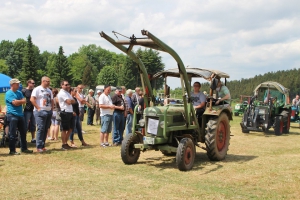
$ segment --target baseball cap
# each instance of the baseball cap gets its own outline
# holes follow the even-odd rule
[[[15,83],[19,83],[21,82],[17,79],[12,79],[9,81],[10,85]]]
[[[116,89],[117,90],[121,91],[123,89],[119,86],[117,86]]]
[[[97,93],[100,93],[102,91],[98,90],[97,89]]]
[[[89,92],[94,92],[94,90],[90,89]]]

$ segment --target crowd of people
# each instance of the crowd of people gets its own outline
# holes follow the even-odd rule
[[[138,105],[138,118],[140,118],[144,107],[142,91],[138,87],[133,91],[124,87],[117,87],[115,93],[111,96],[111,86],[105,85],[103,91],[97,90],[97,93],[94,97],[94,90],[90,89],[85,97],[83,93],[84,86],[80,84],[76,87],[71,87],[67,80],[62,80],[60,89],[50,88],[50,77],[44,76],[41,80],[41,85],[35,87],[35,81],[31,79],[27,81],[27,87],[19,91],[20,83],[19,79],[10,79],[10,90],[5,94],[6,112],[6,117],[5,124],[8,128],[9,146],[9,154],[14,155],[19,155],[20,153],[16,151],[16,131],[19,130],[20,136],[20,151],[24,153],[33,153],[33,150],[28,150],[26,136],[27,131],[31,131],[31,143],[35,143],[37,152],[41,153],[47,151],[45,144],[47,139],[55,141],[59,139],[59,132],[61,132],[61,138],[62,144],[61,149],[66,150],[77,147],[74,141],[74,134],[77,133],[82,146],[88,146],[83,137],[82,122],[84,120],[85,106],[87,107],[87,125],[94,126],[94,116],[96,113],[96,125],[101,124],[100,135],[100,147],[118,146],[122,143],[123,137],[123,133],[126,128],[126,134],[131,133],[132,129],[133,114],[135,106]],[[112,144],[109,144],[108,139],[112,131]]]

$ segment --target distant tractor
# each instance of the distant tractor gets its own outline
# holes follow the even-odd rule
[[[122,143],[121,150],[121,155],[122,161],[126,164],[134,164],[138,161],[141,151],[153,150],[160,151],[167,156],[176,156],[176,163],[179,170],[184,171],[191,170],[194,164],[194,160],[196,155],[196,146],[206,150],[208,158],[215,161],[223,160],[227,154],[230,138],[230,126],[229,121],[232,120],[232,110],[230,104],[215,105],[216,100],[212,97],[216,89],[216,84],[219,80],[229,78],[228,74],[216,70],[195,68],[186,68],[178,54],[170,47],[148,31],[142,29],[142,35],[147,36],[143,38],[136,38],[134,35],[127,40],[115,40],[111,38],[103,32],[100,33],[101,36],[125,53],[137,63],[137,67],[140,74],[143,90],[147,92],[144,97],[145,107],[143,114],[143,118],[138,123],[136,119],[137,113],[137,105],[134,109],[133,125],[132,132],[126,135]],[[163,77],[165,81],[165,90],[164,99],[166,104],[162,106],[155,99],[149,77],[146,69],[143,63],[131,49],[136,45],[158,50],[168,53],[174,58],[177,64],[177,68],[164,71],[153,75],[153,79]],[[191,92],[191,80],[193,77],[202,78],[211,81],[211,87],[202,119],[202,127],[198,122],[195,110],[192,103]],[[170,76],[178,78],[182,89],[182,100],[173,104],[167,100],[169,87],[166,83],[166,79]],[[205,147],[201,147],[199,143],[205,143]]]
[[[243,115],[250,101],[251,97],[252,96],[240,95],[240,103],[237,103],[234,108],[234,111],[233,112],[235,116],[239,116],[240,114]],[[247,99],[247,101],[244,100]]]
[[[283,133],[289,133],[290,126],[291,112],[291,106],[289,103],[289,90],[280,84],[276,82],[269,81],[260,84],[256,87],[254,91],[254,95],[251,99],[246,110],[243,115],[242,122],[240,123],[243,133],[248,133],[251,131],[260,131],[267,132],[271,127],[274,129],[275,135],[280,135]]]

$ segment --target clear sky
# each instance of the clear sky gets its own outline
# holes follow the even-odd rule
[[[98,35],[101,30],[113,37],[113,30],[128,36],[132,35],[141,36],[140,30],[145,29],[151,32],[174,49],[180,56],[186,66],[217,69],[226,72],[232,76],[229,80],[235,80],[243,78],[248,78],[271,71],[299,68],[300,64],[300,0],[154,0],[148,1],[142,0],[14,0],[0,0],[0,40],[9,40],[14,41],[18,38],[26,39],[30,33],[33,41],[42,51],[58,52],[59,46],[63,46],[66,55],[76,52],[81,45],[95,44],[114,52],[122,53]],[[173,68],[177,65],[169,55],[161,52],[166,68]],[[179,86],[178,82],[174,82],[171,86],[173,88]]]

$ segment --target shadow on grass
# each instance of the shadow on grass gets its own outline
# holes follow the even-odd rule
[[[207,153],[199,152],[195,155],[194,165],[192,169],[193,171],[202,170],[208,167],[209,169],[205,171],[206,172],[202,174],[207,174],[211,172],[216,171],[223,167],[223,165],[229,162],[233,162],[241,164],[252,160],[258,157],[259,156],[243,155],[236,155],[230,154],[226,156],[225,160],[221,161],[210,161],[206,154]],[[176,164],[176,160],[175,156],[171,157],[172,156],[163,156],[162,154],[162,156],[146,158],[145,161],[139,162],[139,161],[135,164],[144,164],[156,167],[156,168],[160,168],[160,170],[177,168]]]

